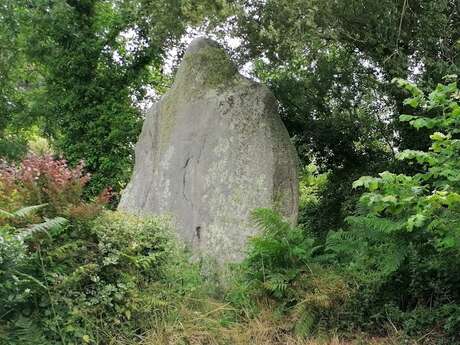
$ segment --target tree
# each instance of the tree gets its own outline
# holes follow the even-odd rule
[[[384,171],[377,177],[363,176],[353,184],[355,188],[364,188],[365,192],[360,198],[358,212],[348,219],[347,230],[333,233],[328,237],[327,248],[359,287],[360,305],[354,306],[368,318],[381,321],[382,309],[391,314],[392,321],[399,320],[407,331],[417,331],[427,325],[458,339],[460,327],[460,295],[459,291],[460,245],[460,142],[458,136],[460,129],[460,95],[455,76],[450,76],[455,80],[444,85],[440,84],[428,95],[412,83],[399,79],[396,83],[411,93],[411,97],[405,101],[405,105],[428,112],[430,116],[401,115],[400,120],[407,123],[416,130],[429,129],[435,132],[428,137],[431,143],[429,150],[404,150],[397,155],[397,159],[416,166],[417,174],[400,174]]]
[[[25,148],[25,143],[20,133],[11,126],[23,112],[24,108],[24,100],[19,89],[19,80],[18,76],[21,71],[21,65],[20,61],[23,61],[23,57],[18,51],[20,37],[17,36],[18,24],[15,20],[17,17],[9,15],[17,9],[14,2],[10,1],[5,1],[0,6],[0,156],[12,159],[18,158],[23,152]]]
[[[166,50],[181,36],[187,25],[203,18],[203,7],[209,13],[220,8],[219,2],[205,0],[199,3],[210,6],[191,8],[188,0],[121,0],[117,1],[99,0],[19,0],[6,9],[17,22],[18,35],[22,37],[21,46],[12,48],[13,53],[23,50],[28,64],[40,73],[41,81],[31,87],[39,93],[27,110],[30,117],[43,124],[44,132],[53,139],[56,147],[73,164],[84,158],[88,170],[93,174],[89,193],[94,193],[109,185],[118,190],[126,183],[133,162],[133,144],[137,138],[142,120],[142,112],[132,103],[145,95],[146,86],[161,87],[164,80],[161,70]]]
[[[279,100],[282,117],[305,163],[313,162],[324,171],[329,171],[330,185],[324,189],[321,209],[325,214],[318,214],[316,231],[324,234],[329,230],[340,226],[356,196],[351,187],[352,181],[365,172],[372,173],[397,165],[404,169],[394,158],[396,150],[407,148],[427,148],[428,141],[404,122],[400,122],[397,115],[401,112],[416,113],[402,104],[403,93],[389,82],[395,77],[408,77],[421,81],[421,88],[430,88],[442,75],[457,72],[460,65],[458,43],[460,36],[458,24],[460,14],[458,1],[420,1],[415,3],[406,1],[386,0],[382,3],[359,0],[336,0],[332,1],[308,0],[278,0],[258,1],[236,0],[237,14],[232,20],[235,35],[243,41],[238,53],[242,61],[255,61],[254,75],[269,86]]]

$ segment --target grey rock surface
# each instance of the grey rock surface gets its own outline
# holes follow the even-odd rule
[[[257,232],[249,218],[250,212],[258,207],[274,207],[294,223],[297,219],[298,197],[297,156],[286,130],[277,112],[277,104],[273,95],[266,87],[241,76],[224,51],[213,41],[199,37],[191,43],[178,70],[174,83],[171,88],[147,114],[137,146],[135,168],[130,182],[122,195],[119,209],[138,214],[170,214],[174,218],[178,234],[189,245],[195,253],[213,258],[219,263],[240,261],[244,257],[245,245],[248,238]]]

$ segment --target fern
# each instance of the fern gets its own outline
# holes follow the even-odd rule
[[[308,271],[308,263],[312,261],[313,253],[315,249],[313,240],[301,229],[292,225],[280,215],[271,209],[256,209],[251,213],[251,218],[256,227],[260,229],[261,233],[250,240],[247,257],[243,264],[246,283],[254,288],[256,294],[265,294],[280,300],[284,299],[289,300],[294,292],[294,285],[297,278],[303,273]]]
[[[356,216],[346,218],[351,229],[345,231],[341,230],[330,234],[327,239],[326,246],[327,252],[340,259],[341,263],[347,265],[348,270],[357,274],[364,280],[381,280],[383,276],[387,276],[397,271],[401,266],[407,256],[409,248],[407,243],[400,239],[399,233],[404,227],[404,222],[400,220],[392,220],[388,218],[382,218],[372,215]]]
[[[24,207],[14,212],[14,215],[17,217],[24,218],[47,206],[49,204],[41,204],[39,205],[35,205]]]
[[[0,210],[0,217],[8,219],[13,218],[15,218],[15,215],[14,214],[1,209]]]
[[[20,276],[26,280],[34,283],[41,288],[46,291],[47,289],[47,288],[44,284],[34,277],[28,274],[20,272],[16,270],[14,270],[13,273],[18,276]]]
[[[272,292],[275,297],[282,298],[288,288],[289,281],[286,276],[281,273],[274,273],[267,276],[265,281],[263,283],[264,288],[271,292]]]
[[[251,219],[256,226],[263,231],[268,235],[276,235],[282,233],[287,233],[290,229],[290,224],[286,221],[277,213],[270,209],[259,208],[255,210],[251,213]]]
[[[45,218],[45,221],[41,223],[29,225],[27,228],[22,228],[18,229],[18,239],[24,239],[30,236],[35,233],[40,232],[48,233],[46,232],[52,228],[61,227],[68,222],[66,218],[60,217],[56,217],[51,219]],[[46,204],[39,204],[41,205],[36,205],[24,207],[16,211],[12,212],[13,213],[0,209],[0,216],[9,219],[18,219],[25,218],[48,205]]]
[[[43,334],[43,327],[35,319],[28,317],[19,317],[11,326],[15,327],[14,328],[14,332],[9,332],[6,337],[5,344],[12,345],[38,345],[49,344],[49,340],[46,339]],[[2,336],[0,334],[0,341],[2,340]]]
[[[405,226],[405,221],[401,220],[394,220],[387,218],[383,218],[372,215],[368,215],[364,216],[351,216],[346,219],[349,225],[353,227],[357,227],[371,231],[374,231],[387,234],[393,233],[402,230]]]
[[[4,218],[11,219],[25,218],[29,216],[39,210],[48,205],[46,204],[39,204],[41,205],[36,205],[24,207],[16,211],[12,212],[13,213],[0,209],[0,216]]]
[[[23,239],[28,237],[38,232],[43,232],[48,235],[48,231],[54,228],[64,226],[68,221],[68,220],[62,217],[54,217],[56,218],[49,219],[45,218],[45,221],[41,223],[31,225],[27,228],[23,229],[19,229],[19,237]]]

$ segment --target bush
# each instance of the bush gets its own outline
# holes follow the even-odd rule
[[[330,268],[321,265],[321,246],[315,246],[315,240],[305,229],[293,226],[278,214],[270,209],[258,209],[253,212],[252,218],[261,230],[261,234],[252,238],[249,244],[247,257],[237,268],[238,276],[228,295],[228,299],[251,317],[261,306],[269,305],[283,315],[287,314],[291,321],[292,331],[301,336],[309,335],[315,328],[320,326],[322,316],[329,312],[348,298],[352,291],[344,279]]]
[[[402,115],[400,119],[418,129],[423,128],[433,131],[430,137],[432,144],[429,152],[408,150],[399,153],[398,158],[412,164],[418,173],[411,176],[384,172],[378,177],[364,176],[354,183],[355,188],[361,187],[367,190],[360,198],[358,214],[348,218],[349,229],[331,234],[328,239],[328,250],[335,255],[337,261],[359,287],[357,297],[348,307],[349,319],[344,321],[376,330],[383,323],[389,321],[412,334],[436,333],[451,336],[451,341],[459,341],[460,329],[460,162],[460,142],[458,138],[460,119],[459,91],[455,82],[439,86],[427,96],[416,86],[401,80],[396,81],[413,95],[404,103],[414,107],[421,107],[431,117]]]
[[[300,194],[299,201],[299,220],[298,218],[299,225],[307,229],[311,229],[312,233],[318,235],[323,233],[326,227],[322,223],[328,219],[317,219],[321,211],[321,207],[323,204],[322,196],[328,188],[329,178],[329,173],[318,173],[318,167],[313,164],[309,164],[303,171],[299,183],[299,190]]]
[[[8,344],[74,344],[89,343],[102,344],[118,334],[128,338],[147,329],[147,321],[165,305],[164,296],[171,293],[167,285],[171,278],[170,265],[178,265],[179,252],[170,234],[168,221],[157,218],[141,218],[116,212],[106,211],[92,220],[85,222],[71,220],[67,225],[58,224],[24,238],[18,235],[22,230],[6,224],[0,228],[0,316],[0,339],[9,340]]]
[[[10,165],[4,162],[0,166],[0,207],[6,209],[13,209],[27,205],[47,204],[47,215],[63,214],[68,207],[80,203],[83,189],[89,179],[89,175],[84,174],[83,170],[84,166],[82,162],[74,168],[69,167],[64,159],[55,159],[50,155],[42,156],[30,155],[23,160],[19,166],[14,165]]]
[[[0,138],[0,159],[5,159],[17,161],[24,157],[27,151],[27,140],[23,137],[19,135],[9,134],[5,133],[5,131],[2,131],[2,135]]]
[[[407,335],[423,339],[426,344],[450,344],[459,342],[460,328],[460,130],[460,93],[455,82],[438,87],[427,97],[416,86],[398,79],[399,84],[412,93],[412,98],[405,101],[407,105],[424,108],[430,117],[401,115],[401,121],[408,121],[413,127],[431,130],[432,146],[428,152],[408,150],[397,154],[399,159],[410,163],[417,173],[411,176],[384,172],[377,177],[364,176],[354,183],[355,188],[365,188],[366,192],[361,195],[354,215],[348,218],[345,230],[330,233],[323,246],[319,235],[316,239],[308,233],[308,219],[304,219],[304,228],[293,227],[271,210],[257,210],[253,216],[263,232],[250,241],[247,259],[239,266],[239,277],[229,296],[230,300],[245,311],[256,313],[258,305],[270,305],[294,322],[291,331],[304,335],[315,329],[339,329],[354,332],[363,330],[378,335],[388,335],[387,325],[401,330]],[[305,180],[301,186],[312,196],[301,200],[307,209],[314,210],[318,205],[315,195],[321,177],[313,175],[315,184]]]

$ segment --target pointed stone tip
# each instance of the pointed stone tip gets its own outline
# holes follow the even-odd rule
[[[215,41],[206,37],[202,36],[203,37],[198,37],[192,40],[186,51],[186,54],[191,54],[195,53],[204,48],[208,47],[217,48],[221,48],[219,44]]]
[[[237,68],[232,62],[224,48],[215,41],[205,37],[198,37],[193,40],[187,49],[183,59],[176,74],[174,85],[188,85],[182,89],[190,89],[192,84],[194,88],[201,91],[221,86],[227,82],[233,80],[237,72]]]

